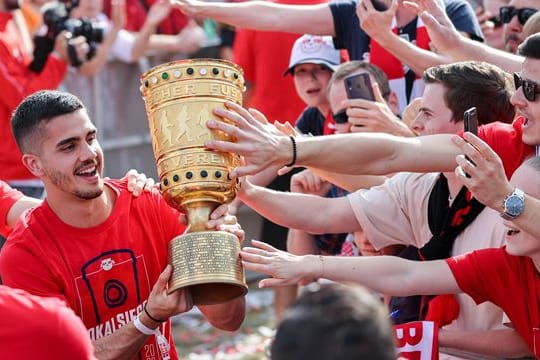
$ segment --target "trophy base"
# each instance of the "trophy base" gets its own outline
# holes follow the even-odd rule
[[[194,305],[206,305],[226,302],[247,293],[247,286],[244,273],[239,255],[240,245],[237,237],[230,233],[221,231],[204,231],[184,234],[176,237],[169,242],[169,262],[173,267],[173,273],[169,282],[169,294],[181,288],[189,287]]]

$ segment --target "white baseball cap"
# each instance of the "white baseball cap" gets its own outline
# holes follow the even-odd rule
[[[334,71],[340,63],[340,50],[335,49],[331,35],[329,36],[303,35],[295,41],[292,50],[288,69],[285,71],[284,75],[291,73],[295,66],[300,64],[309,63],[320,64],[325,66]]]

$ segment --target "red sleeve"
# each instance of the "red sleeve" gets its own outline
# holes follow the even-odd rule
[[[241,66],[244,71],[244,76],[247,82],[253,83],[255,80],[255,69],[254,56],[252,53],[252,46],[248,45],[254,43],[253,38],[255,34],[254,30],[243,29],[239,29],[236,33],[233,48],[233,61],[240,66]]]
[[[505,248],[489,248],[475,251],[446,259],[446,261],[451,270],[460,289],[465,293],[472,297],[474,301],[478,304],[488,301],[496,302],[497,294],[499,294],[498,289],[500,286],[504,286],[504,282],[498,274],[504,275],[506,271],[512,272],[506,269],[504,258]]]
[[[24,98],[38,90],[49,89],[56,89],[62,81],[67,69],[67,64],[54,56],[50,55],[42,72],[37,75],[28,69],[28,64],[19,61],[14,58],[4,44],[0,47],[0,89],[2,89],[2,96],[0,96],[0,101],[6,108],[15,109]]]
[[[0,234],[6,238],[11,230],[6,223],[8,213],[14,203],[23,197],[22,193],[10,187],[4,182],[0,180]]]
[[[478,133],[479,137],[483,140],[498,154],[502,161],[506,172],[507,178],[511,177],[513,173],[527,157],[534,155],[535,151],[535,147],[524,144],[522,140],[522,126],[524,119],[519,116],[512,124],[508,124],[496,122],[481,126]]]

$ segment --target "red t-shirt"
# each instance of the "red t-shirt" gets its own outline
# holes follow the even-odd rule
[[[283,123],[288,121],[293,124],[305,107],[305,103],[301,100],[296,91],[293,80],[291,75],[283,76],[284,72],[288,67],[292,48],[294,43],[300,36],[299,34],[243,29],[237,29],[233,47],[234,55],[233,61],[243,68],[246,81],[254,86],[246,107],[252,107],[262,112],[270,122],[277,121]],[[297,4],[317,4],[327,1],[315,0],[278,0],[274,3]]]
[[[11,13],[1,12],[0,17],[0,88],[2,92],[0,99],[0,178],[6,181],[15,180],[31,179],[36,178],[22,165],[21,155],[11,131],[11,114],[25,97],[39,90],[57,88],[63,78],[68,65],[63,61],[50,55],[41,73],[37,74],[30,71],[28,67],[31,61],[30,57],[23,48],[23,42],[13,20]]]
[[[34,360],[36,359],[45,360],[71,359],[90,360],[96,359],[93,355],[94,350],[85,328],[81,321],[65,303],[56,298],[44,298],[31,295],[21,290],[15,289],[0,285],[0,306],[1,312],[0,341],[0,359]]]
[[[6,223],[8,213],[11,208],[16,201],[23,197],[22,193],[12,188],[4,182],[0,180],[0,235],[7,237],[11,230]]]
[[[520,116],[511,124],[496,122],[484,125],[478,128],[478,136],[488,144],[499,156],[502,160],[507,177],[510,178],[513,173],[522,163],[527,158],[535,155],[536,147],[527,145],[522,142],[522,125],[525,119]]]
[[[477,305],[488,300],[502,308],[511,321],[515,329],[524,340],[533,354],[537,348],[536,357],[540,359],[540,335],[539,331],[540,321],[539,313],[540,301],[540,277],[530,257],[521,257],[509,255],[503,247],[478,250],[470,253],[450,258],[446,260],[461,290],[471,296]]]
[[[109,181],[105,182],[117,195],[113,210],[104,223],[92,228],[76,228],[66,224],[52,211],[47,202],[27,212],[11,234],[0,254],[0,273],[5,284],[9,286],[23,289],[38,296],[54,296],[63,299],[83,321],[92,340],[106,336],[133,320],[136,315],[141,312],[152,288],[167,263],[167,245],[170,240],[184,231],[184,226],[179,223],[179,213],[168,205],[158,191],[144,192],[137,198],[127,191],[126,181]],[[159,350],[155,337],[151,336],[139,354],[138,359],[153,360]],[[171,345],[171,355],[177,356],[171,333],[169,320],[159,328]]]

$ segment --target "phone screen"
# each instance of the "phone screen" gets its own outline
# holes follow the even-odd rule
[[[355,74],[345,77],[344,80],[346,90],[348,98],[353,99],[364,99],[372,101],[376,101],[375,100],[372,88],[370,77],[368,73],[358,73],[360,74]]]
[[[464,112],[464,131],[474,133],[472,134],[477,135],[478,125],[478,118],[477,111],[476,107],[472,107]]]

